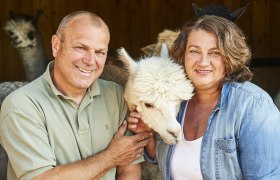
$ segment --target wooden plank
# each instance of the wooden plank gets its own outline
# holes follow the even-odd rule
[[[148,39],[150,39],[150,28],[149,19],[150,17],[148,13],[148,0],[134,0],[134,2],[130,4],[130,18],[131,16],[130,23],[130,27],[131,31],[130,34],[131,42],[130,51],[135,57],[139,57],[141,53],[140,47],[141,48],[148,44]]]
[[[269,56],[269,48],[268,43],[269,33],[268,28],[269,26],[268,21],[269,15],[268,17],[269,7],[266,0],[253,0],[252,3],[253,12],[252,13],[252,27],[253,29],[251,30],[252,36],[252,51],[256,58],[264,58]]]
[[[52,57],[51,44],[51,39],[52,35],[56,32],[53,32],[53,24],[51,23],[52,15],[51,1],[49,0],[34,0],[33,2],[34,14],[36,11],[41,9],[43,12],[43,13],[39,18],[37,24],[38,29],[41,34],[44,45],[45,50],[49,61],[50,61],[54,58]]]
[[[269,36],[270,34],[269,41],[269,49],[270,51],[269,56],[272,57],[280,57],[280,53],[279,49],[280,41],[280,20],[280,1],[269,1],[269,5],[270,9],[269,14]]]
[[[149,17],[146,23],[150,27],[149,32],[148,38],[145,45],[144,46],[155,43],[157,41],[157,37],[158,35],[162,30],[161,25],[161,21],[162,17],[160,13],[161,6],[162,2],[161,0],[151,0],[153,1],[148,1],[147,13]]]
[[[67,13],[66,10],[67,12],[67,7],[65,5],[69,1],[65,0],[50,0],[51,6],[51,12],[52,16],[51,21],[52,24],[51,25],[53,29],[52,28],[52,32],[56,32],[57,28],[59,24],[63,18]]]
[[[99,3],[98,8],[98,13],[104,20],[108,25],[110,29],[111,37],[109,48],[112,49],[117,49],[121,47],[123,47],[130,52],[131,52],[131,35],[130,12],[130,0],[101,0],[97,3]]]

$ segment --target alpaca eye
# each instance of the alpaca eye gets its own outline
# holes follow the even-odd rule
[[[144,103],[145,107],[148,108],[154,108],[154,105],[150,103]]]
[[[28,36],[29,39],[32,40],[35,38],[35,33],[36,32],[30,31],[27,36]]]

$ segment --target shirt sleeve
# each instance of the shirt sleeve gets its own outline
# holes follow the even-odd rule
[[[56,159],[53,151],[49,143],[47,130],[44,125],[43,116],[39,109],[26,97],[22,96],[16,96],[5,101],[1,109],[0,130],[1,143],[8,155],[9,161],[16,175],[20,179],[30,179],[40,174],[56,165]]]
[[[279,151],[280,147],[280,115],[279,111],[273,103],[271,99],[267,98],[260,98],[243,108],[247,108],[247,114],[246,119],[244,119],[242,123],[241,128],[239,139],[239,145],[240,161],[244,179],[280,179],[280,155]]]

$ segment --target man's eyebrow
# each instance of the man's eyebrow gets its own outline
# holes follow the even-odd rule
[[[108,51],[108,48],[99,48],[101,49],[96,49],[96,51]]]

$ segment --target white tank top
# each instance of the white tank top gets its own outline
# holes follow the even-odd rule
[[[204,137],[201,137],[195,140],[191,141],[189,141],[185,140],[184,135],[185,134],[181,133],[181,138],[174,148],[175,148],[173,154],[171,158],[171,173],[172,179],[177,180],[201,180],[203,179],[201,174],[200,163],[200,153],[202,138]],[[183,120],[185,119],[183,116]],[[182,131],[183,133],[183,129],[182,127]]]

